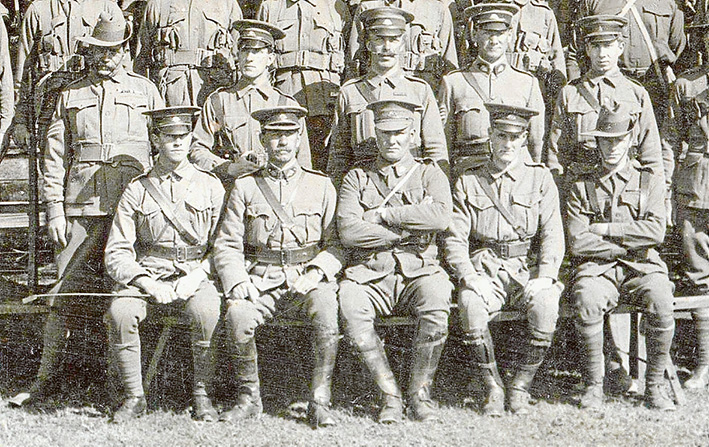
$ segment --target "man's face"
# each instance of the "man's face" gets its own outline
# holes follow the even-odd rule
[[[511,34],[511,30],[492,30],[479,28],[475,28],[473,38],[474,43],[477,45],[478,51],[478,55],[483,59],[489,62],[495,62],[504,55],[507,50]]]
[[[628,156],[631,144],[630,139],[630,134],[620,137],[598,137],[597,139],[598,147],[602,156],[602,162],[605,169],[610,171],[624,163]]]
[[[590,60],[592,69],[597,72],[604,73],[615,69],[618,65],[618,60],[623,53],[625,45],[625,43],[619,39],[616,39],[612,41],[596,41],[586,42],[586,52]]]
[[[414,136],[414,130],[412,125],[407,126],[409,127],[399,130],[395,130],[391,131],[387,130],[375,129],[378,152],[382,158],[389,162],[394,163],[402,159],[410,153],[410,149]]]
[[[262,131],[261,140],[267,154],[269,162],[275,166],[282,167],[296,158],[300,144],[301,134],[299,130],[281,130],[270,129]]]
[[[370,61],[373,66],[382,69],[388,69],[394,67],[398,62],[398,58],[402,50],[404,41],[403,35],[395,36],[382,36],[374,34],[369,34],[366,46],[370,54]]]
[[[511,132],[493,127],[489,129],[491,153],[493,162],[499,166],[507,166],[519,157],[525,145],[528,133],[527,131],[517,132]]]
[[[167,134],[157,131],[153,135],[152,141],[158,151],[160,160],[164,160],[172,164],[178,164],[187,159],[188,154],[192,137],[192,132],[180,135]]]
[[[125,48],[123,44],[111,47],[103,47],[91,45],[87,49],[86,57],[88,66],[100,76],[103,77],[107,77],[113,74],[118,67],[120,66],[125,54]]]
[[[238,54],[238,63],[240,74],[246,78],[251,79],[255,79],[264,74],[275,61],[275,55],[269,47],[257,48],[244,47],[239,49]]]

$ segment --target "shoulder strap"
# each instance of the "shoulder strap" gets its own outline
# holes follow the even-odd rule
[[[596,112],[600,111],[601,107],[598,101],[592,93],[587,89],[582,80],[580,80],[576,85],[577,90],[579,93],[586,101]]]
[[[283,228],[289,230],[296,239],[299,244],[303,245],[306,241],[299,232],[292,230],[295,228],[295,224],[291,218],[286,212],[279,201],[275,196],[263,177],[257,174],[254,177],[255,182],[269,205],[275,213]]]
[[[595,183],[590,180],[585,180],[584,185],[588,201],[591,208],[594,213],[598,216],[602,215],[599,204],[598,200],[597,191],[596,193]]]
[[[188,242],[193,245],[199,245],[201,241],[199,237],[195,234],[193,229],[186,227],[176,215],[175,212],[178,206],[182,203],[184,199],[179,201],[176,205],[172,205],[162,193],[155,185],[148,176],[140,177],[140,181],[148,193],[156,202],[167,219],[180,234]]]
[[[377,101],[377,98],[374,96],[372,92],[365,89],[363,85],[364,81],[360,82],[358,81],[354,83],[355,87],[360,94],[364,97],[368,104]]]
[[[379,193],[383,198],[390,197],[389,201],[395,206],[402,206],[403,204],[396,196],[391,194],[391,190],[387,186],[376,173],[370,170],[365,170],[366,174],[370,181],[374,184],[376,188]],[[386,201],[382,201],[382,203],[378,207],[380,208],[386,205]],[[402,180],[403,182],[409,178],[405,176]],[[399,184],[395,185],[399,187]]]
[[[477,177],[479,181],[478,182],[485,193],[492,202],[495,207],[506,221],[512,226],[514,230],[521,239],[526,239],[527,235],[524,227],[519,224],[511,213],[502,203],[498,197],[493,191],[486,176],[482,175]]]
[[[462,71],[461,73],[463,77],[466,81],[475,91],[480,97],[484,103],[489,103],[490,99],[488,95],[484,91],[470,71]]]

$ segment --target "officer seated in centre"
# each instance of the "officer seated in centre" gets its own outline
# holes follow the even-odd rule
[[[187,159],[195,115],[200,109],[193,107],[174,107],[146,112],[150,117],[151,141],[158,151],[155,167],[148,173],[138,177],[127,186],[120,199],[109,235],[104,256],[106,271],[118,284],[114,291],[115,295],[105,318],[109,325],[109,339],[117,369],[122,380],[125,396],[122,406],[113,415],[113,422],[125,422],[142,415],[146,409],[146,400],[142,382],[139,325],[150,312],[169,306],[184,310],[190,322],[194,373],[193,400],[194,419],[204,421],[216,421],[217,415],[208,396],[214,370],[211,339],[220,315],[221,297],[213,277],[209,252],[224,201],[224,190],[219,180],[213,175],[195,168]],[[138,296],[142,293],[150,296],[146,299]]]
[[[450,235],[446,239],[445,258],[454,271],[460,286],[458,301],[465,345],[470,346],[475,367],[485,385],[487,394],[482,409],[486,415],[501,416],[504,412],[504,386],[498,371],[488,324],[491,315],[506,307],[523,310],[526,316],[528,328],[524,357],[508,389],[509,411],[522,415],[529,412],[529,388],[552,340],[559,312],[559,300],[563,286],[558,280],[558,273],[564,254],[564,238],[558,192],[549,170],[543,165],[527,161],[526,144],[530,120],[537,112],[523,107],[487,103],[486,107],[490,116],[490,144],[491,158],[482,166],[466,170],[456,183],[453,194],[454,209]]]

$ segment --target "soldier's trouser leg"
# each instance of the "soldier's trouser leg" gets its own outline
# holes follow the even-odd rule
[[[227,326],[230,332],[230,336],[232,355],[237,378],[239,383],[237,403],[232,410],[222,414],[219,419],[229,421],[258,416],[262,411],[262,404],[260,394],[260,385],[258,371],[258,360],[255,333],[256,329],[263,318],[255,304],[247,300],[232,300],[229,305],[226,315]]]
[[[430,392],[438,365],[448,334],[448,323],[452,284],[442,275],[431,275],[411,280],[404,291],[404,297],[410,294],[411,307],[418,320],[416,335],[414,341],[414,353],[409,384],[407,392],[411,409],[411,415],[414,419],[422,421],[436,419],[436,406],[430,396]]]
[[[475,372],[479,374],[486,389],[486,398],[482,408],[484,414],[494,416],[501,416],[504,412],[504,385],[499,373],[494,351],[494,347],[488,325],[490,306],[496,304],[487,302],[472,290],[462,289],[459,294],[458,302],[463,330],[463,344],[470,347],[474,364]],[[497,305],[493,310],[499,310]]]
[[[141,346],[139,332],[139,324],[145,319],[147,311],[147,301],[138,298],[124,297],[118,297],[113,299],[106,316],[109,327],[109,342],[111,346],[115,365],[121,378],[126,398],[144,396],[141,366]]]
[[[214,373],[214,366],[213,351],[211,347],[211,340],[220,315],[221,296],[212,281],[204,280],[194,295],[186,302],[185,311],[190,320],[193,361],[193,388],[195,419],[199,420],[212,421],[216,420],[217,414],[212,405],[208,395],[211,386]]]
[[[314,327],[313,342],[313,369],[311,385],[311,404],[309,408],[309,415],[311,422],[314,426],[324,426],[336,424],[335,418],[327,411],[330,404],[332,377],[336,360],[339,341],[338,306],[336,288],[336,284],[323,284],[306,295],[307,314]]]
[[[380,422],[389,423],[399,421],[403,416],[402,394],[391,369],[389,365],[383,343],[374,329],[374,320],[376,313],[370,297],[370,286],[358,284],[352,281],[345,280],[340,283],[339,297],[340,301],[340,311],[343,319],[346,335],[356,348],[361,360],[365,364],[384,397],[384,403],[379,418]]]

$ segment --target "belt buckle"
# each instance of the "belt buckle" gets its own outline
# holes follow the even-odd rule
[[[186,248],[188,247],[180,246],[178,247],[174,247],[175,260],[179,262],[186,262],[187,257]]]
[[[505,259],[509,259],[510,255],[510,245],[507,243],[501,243],[500,242],[499,247],[500,256]]]

